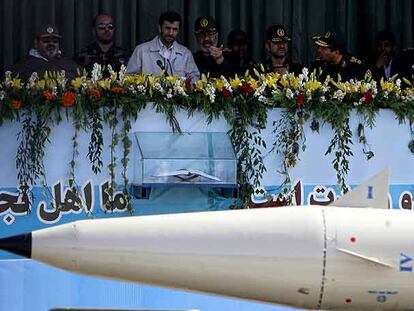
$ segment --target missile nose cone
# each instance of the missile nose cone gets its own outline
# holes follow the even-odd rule
[[[25,233],[27,234],[23,234],[9,237],[0,239],[0,249],[3,250],[22,256],[29,258],[31,258],[32,246],[32,233]]]

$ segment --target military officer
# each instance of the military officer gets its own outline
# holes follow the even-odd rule
[[[266,64],[266,71],[269,72],[280,72],[278,73],[294,72],[295,74],[299,74],[304,66],[298,61],[294,61],[290,60],[287,56],[289,51],[288,44],[291,40],[287,35],[285,28],[281,25],[271,25],[266,31],[266,41],[265,45],[266,49],[270,56]]]
[[[325,79],[328,75],[333,79],[337,80],[340,76],[343,81],[354,79],[363,79],[367,70],[366,65],[358,58],[346,52],[346,42],[340,34],[329,31],[321,35],[315,36],[312,38],[318,49],[317,51],[318,65],[323,71],[322,72],[321,79]]]

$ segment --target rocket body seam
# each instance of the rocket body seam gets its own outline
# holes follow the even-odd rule
[[[323,231],[323,237],[324,243],[323,248],[322,267],[321,284],[320,289],[319,298],[317,306],[317,309],[321,309],[322,302],[323,300],[323,296],[325,288],[326,273],[327,253],[327,230],[326,221],[325,210],[323,207],[321,210],[322,217]]]

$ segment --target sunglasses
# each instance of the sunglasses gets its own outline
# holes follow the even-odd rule
[[[101,23],[103,24],[98,24],[96,27],[97,29],[102,30],[109,29],[107,30],[112,30],[116,27],[112,24],[114,23],[109,23],[105,24]]]

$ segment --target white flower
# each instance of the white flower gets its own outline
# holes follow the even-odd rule
[[[326,99],[324,95],[323,95],[321,96],[320,97],[320,102],[323,102],[321,103],[326,102]]]
[[[118,80],[121,85],[123,85],[126,74],[127,68],[124,64],[122,64],[118,75]]]
[[[6,92],[4,91],[0,91],[0,100],[3,100],[5,98]]]
[[[263,102],[265,104],[270,105],[271,103],[270,99],[269,99],[262,95],[261,94],[258,98],[258,101]]]
[[[224,88],[228,90],[231,94],[233,91],[231,85],[226,78],[222,75],[220,78],[223,82],[223,84]]]
[[[99,64],[95,62],[91,73],[92,77],[92,82],[95,83],[100,80],[102,79],[102,66]]]
[[[117,73],[115,72],[110,64],[108,64],[107,67],[108,71],[110,75],[110,80],[112,81],[116,81],[117,79]]]
[[[264,81],[255,91],[254,95],[252,96],[257,97],[263,97],[263,94],[266,88],[266,84]]]
[[[286,93],[286,97],[289,99],[293,99],[294,95],[294,94],[290,88],[287,88]]]
[[[61,89],[65,89],[67,81],[66,76],[66,74],[64,70],[63,70],[58,73],[57,72],[56,80]]]
[[[5,82],[4,82],[6,86],[7,87],[11,87],[12,83],[12,72],[10,71],[6,71],[5,74]]]
[[[397,79],[396,82],[396,86],[399,88],[397,89],[401,89],[401,79]]]
[[[30,77],[29,79],[29,83],[25,86],[29,89],[31,89],[35,87],[35,85],[39,78],[37,72],[33,72]]]
[[[137,87],[137,91],[141,93],[145,93],[146,91],[146,89],[144,85],[138,85]]]
[[[346,92],[341,91],[343,90],[338,90],[333,94],[332,98],[337,99],[340,101],[342,101],[346,95]]]
[[[174,93],[180,95],[184,96],[188,96],[188,95],[185,91],[183,87],[184,79],[177,79],[174,84],[173,87]]]
[[[206,87],[205,91],[207,95],[208,96],[211,103],[214,103],[215,101],[215,90],[214,86],[209,83],[205,85],[207,86]]]

